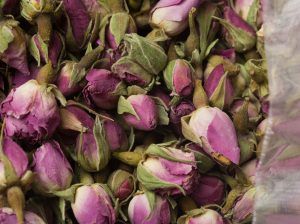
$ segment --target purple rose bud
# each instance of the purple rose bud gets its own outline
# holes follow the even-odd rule
[[[193,7],[197,8],[202,1],[200,0],[179,0],[175,1],[171,0],[160,0],[155,6],[152,10],[150,16],[150,23],[154,26],[162,29],[170,36],[176,36],[187,28],[188,24],[188,16],[190,11]]]
[[[236,203],[233,209],[233,222],[236,223],[240,223],[251,218],[252,214],[254,210],[254,201],[256,189],[254,188],[250,188]]]
[[[181,129],[181,117],[185,116],[191,113],[196,109],[192,102],[185,100],[183,100],[177,105],[171,107],[170,114],[170,122],[174,128],[174,129],[176,133],[181,135],[182,134]]]
[[[0,220],[1,224],[14,224],[18,223],[17,217],[11,208],[6,207],[2,207],[1,209],[0,207]],[[26,211],[24,213],[24,224],[46,224],[46,222],[40,217],[34,213]]]
[[[152,193],[146,192],[148,193],[138,194],[133,197],[129,204],[128,209],[128,215],[131,223],[134,224],[150,224],[154,223],[165,224],[169,224],[171,221],[171,216],[170,207],[168,202],[166,198],[163,198],[157,195],[156,194],[153,198],[148,194],[154,194]]]
[[[119,169],[110,174],[110,175],[108,179],[107,184],[110,188],[115,197],[122,201],[123,200],[124,200],[127,198],[133,193],[135,185],[135,180],[133,175],[126,171],[122,170]]]
[[[117,105],[119,97],[125,89],[125,86],[121,80],[108,70],[102,69],[91,69],[85,78],[88,82],[83,91],[84,96],[85,100],[89,105],[93,105],[102,109],[114,109]]]
[[[256,168],[257,170],[258,160],[256,159],[254,159],[244,164],[241,168],[243,172],[247,178],[253,185],[255,182]]]
[[[22,176],[24,175],[28,168],[28,159],[26,154],[20,146],[8,137],[4,137],[2,145],[4,154],[7,157],[11,164],[17,177],[21,179]],[[4,187],[8,179],[6,179],[8,175],[10,175],[5,172],[4,162],[0,162],[0,185],[4,185]]]
[[[111,151],[122,150],[127,149],[128,145],[128,139],[126,134],[124,130],[120,124],[115,121],[109,120],[107,119],[103,121],[103,129],[104,127],[107,142]]]
[[[138,164],[137,171],[137,177],[143,186],[148,190],[154,190],[161,194],[177,195],[183,193],[190,193],[193,189],[194,185],[198,180],[199,174],[198,174],[196,161],[194,153],[190,151],[185,152],[179,149],[152,144],[148,148],[145,153],[147,157],[142,161]]]
[[[71,167],[67,159],[61,149],[59,144],[56,141],[52,140],[45,143],[37,149],[33,156],[33,170],[36,174],[35,181],[35,188],[38,192],[46,194],[67,189],[71,184],[73,172]]]
[[[225,186],[223,182],[219,179],[215,177],[207,176],[202,176],[197,184],[196,184],[194,189],[191,195],[192,198],[196,203],[199,207],[204,206],[210,204],[220,204],[222,201],[224,197],[224,190]]]
[[[16,88],[12,89],[8,96],[1,104],[1,113],[6,119],[5,133],[11,137],[13,136],[19,139],[26,140],[35,143],[43,139],[51,137],[58,126],[60,122],[59,112],[55,95],[51,90],[55,87],[49,87],[45,84],[41,85],[35,80],[31,80]]]
[[[204,88],[207,95],[212,106],[215,106],[221,109],[228,108],[232,102],[233,101],[234,93],[233,87],[229,76],[227,72],[225,72],[224,67],[221,63],[220,65],[216,66],[209,75],[204,84]]]
[[[155,102],[154,101],[150,96],[146,95],[138,94],[140,95],[133,95],[129,96],[126,100],[124,97],[120,97],[120,99],[118,105],[118,112],[119,114],[123,114],[123,117],[127,124],[139,130],[150,131],[155,129],[158,123],[158,114]]]
[[[93,184],[89,186],[83,186],[79,187],[76,191],[75,200],[71,205],[74,214],[79,224],[96,223],[101,223],[114,224],[116,220],[116,215],[111,200],[109,196],[104,189],[100,184]]]
[[[227,6],[225,7],[224,8],[224,19],[219,19],[220,23],[222,24],[226,31],[224,32],[225,34],[225,38],[229,46],[234,48],[237,52],[244,52],[254,47],[256,43],[256,33],[253,27],[252,27],[237,14],[234,10]]]
[[[172,90],[174,95],[178,95],[184,97],[191,95],[193,91],[194,87],[193,76],[193,71],[194,73],[192,66],[186,61],[182,59],[177,59],[170,62],[169,63],[164,71],[164,80],[168,89]]]
[[[66,61],[64,65],[60,71],[57,78],[56,83],[56,84],[58,88],[62,93],[65,97],[70,97],[78,93],[84,88],[85,82],[86,81],[84,81],[77,83],[72,84],[72,71],[75,64],[73,61]]]
[[[192,210],[188,212],[187,211],[187,215],[182,216],[178,219],[177,223],[180,224],[204,224],[225,224],[225,221],[224,221],[222,216],[217,212],[213,210],[209,209],[200,209],[202,208],[198,209]]]
[[[240,149],[238,146],[237,135],[233,123],[230,119],[229,116],[218,108],[214,107],[202,107],[193,112],[189,122],[189,126],[192,130],[199,138],[203,138],[205,144],[203,144],[205,150],[208,154],[212,155],[216,153],[224,156],[235,164],[239,164],[240,156]]]
[[[76,43],[80,48],[84,43],[87,29],[89,26],[90,21],[90,17],[84,5],[81,0],[63,0],[64,8],[69,19],[71,27],[67,28],[70,29],[73,34]]]
[[[7,19],[0,22],[1,32],[5,32],[0,34],[2,39],[0,46],[0,60],[1,60],[11,67],[15,68],[23,74],[29,75],[28,63],[27,60],[26,39],[24,31],[19,27],[19,22],[11,19]]]

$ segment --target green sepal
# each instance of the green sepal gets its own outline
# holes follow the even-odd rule
[[[67,104],[67,102],[64,96],[61,92],[57,87],[56,85],[52,84],[48,84],[48,86],[47,91],[51,91],[59,102],[60,102],[60,103],[64,108]]]
[[[219,81],[219,82],[213,93],[210,97],[209,100],[210,104],[214,107],[218,107],[219,109],[223,110],[226,105],[225,106],[226,92],[226,83],[228,78],[228,74],[229,73],[225,72]]]
[[[238,142],[240,150],[241,150],[240,155],[240,162],[241,164],[251,159],[256,150],[257,145],[257,141],[254,133],[252,132],[251,132],[246,135],[238,135]]]
[[[154,101],[156,105],[158,113],[158,120],[160,125],[168,125],[169,123],[168,109],[164,103],[160,98],[156,97],[152,97],[152,98]]]
[[[35,7],[33,2],[31,1],[25,0],[21,0],[20,5],[21,3],[21,15],[27,20],[31,22],[33,21],[35,17],[39,15],[41,13],[50,13],[55,11],[55,1],[49,0],[43,0],[37,1],[37,4],[39,4],[39,7],[37,8]]]
[[[176,59],[171,61],[170,61],[167,66],[163,72],[163,74],[164,80],[166,85],[169,90],[173,90],[173,76],[175,64],[176,63]]]
[[[67,189],[60,191],[56,191],[51,193],[56,196],[72,203],[74,203],[75,200],[76,190],[80,187],[84,185],[80,183],[76,184],[75,184],[71,186]]]
[[[135,85],[132,85],[127,87],[127,92],[128,96],[132,95],[136,95],[140,94],[145,95],[147,94],[147,90],[146,90],[143,88],[139,86]]]
[[[32,55],[37,62],[37,65],[40,66],[41,62],[41,55],[39,50],[34,40],[35,37],[37,37],[39,42],[41,46],[41,51],[42,49],[44,56],[45,54],[46,64],[48,61],[48,47],[41,38],[39,34],[34,34],[36,35],[33,35],[29,42],[29,46],[28,46],[30,54]]]
[[[257,22],[258,14],[259,11],[261,6],[260,5],[260,0],[254,0],[252,4],[249,9],[248,14],[246,21],[256,30],[257,30],[257,25],[256,27]]]
[[[190,115],[184,116],[181,118],[182,132],[183,136],[187,139],[202,146],[202,142],[201,138],[196,135],[190,127],[189,124],[190,119],[192,115],[193,114],[188,114]]]
[[[183,215],[182,216],[178,218],[177,223],[178,224],[185,224],[189,222],[189,219],[195,217],[200,216],[206,212],[204,208],[198,208],[200,209],[195,209],[187,212],[187,214]]]
[[[118,103],[118,108],[117,110],[118,114],[128,113],[135,116],[139,121],[140,119],[130,102],[127,101],[124,96],[120,96]]]
[[[154,28],[151,32],[147,34],[146,38],[152,41],[157,42],[163,42],[170,39],[164,31],[163,29]]]
[[[135,140],[134,127],[133,129],[131,126],[130,131],[130,133],[128,139],[129,145],[129,149],[130,151],[133,147],[135,142]]]
[[[154,192],[150,191],[145,191],[145,194],[147,198],[151,212],[150,212],[149,216],[151,216],[151,213],[154,209],[156,198],[156,196]]]
[[[115,13],[111,15],[109,26],[109,32],[113,35],[117,46],[120,44],[124,37],[129,26],[130,21],[132,24],[132,19],[128,13],[124,12],[118,12],[120,13]]]
[[[11,28],[5,25],[3,25],[0,30],[0,53],[4,53],[8,47],[10,43],[14,40],[14,36],[12,31]]]

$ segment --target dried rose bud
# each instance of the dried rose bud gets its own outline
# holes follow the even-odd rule
[[[108,194],[103,187],[99,184],[93,184],[89,186],[88,185],[77,188],[75,196],[75,201],[71,204],[72,210],[78,223],[82,224],[89,223],[106,223],[111,224],[115,223],[116,219],[116,213],[114,209],[110,198]]]
[[[0,207],[0,220],[2,224],[12,224],[19,223],[16,215],[11,208],[6,207],[2,207],[1,209]],[[26,224],[46,224],[46,222],[40,217],[34,213],[27,211],[25,211],[24,214],[24,218],[23,223]]]
[[[169,224],[171,221],[171,217],[170,206],[167,199],[154,194],[149,192],[145,192],[147,193],[138,194],[133,197],[129,204],[128,211],[128,215],[131,223],[134,224],[148,223],[148,224],[152,223]]]
[[[167,147],[164,145],[157,145],[153,144],[148,147],[145,153],[145,159],[141,161],[138,165],[137,170],[137,177],[141,184],[148,190],[154,190],[163,195],[163,194],[176,195],[180,194],[191,193],[195,183],[198,181],[198,175],[197,166],[194,153],[190,151],[185,152],[179,149],[171,147]]]
[[[168,89],[172,90],[173,92],[172,94],[184,97],[186,97],[192,94],[194,87],[193,75],[194,71],[191,65],[186,61],[182,59],[178,59],[171,61],[167,66],[164,71],[164,80]]]
[[[188,16],[190,11],[193,7],[197,8],[202,1],[200,0],[181,0],[177,1],[167,0],[160,0],[154,7],[151,12],[150,17],[150,23],[153,27],[157,27],[163,29],[166,34],[170,36],[175,36],[179,34],[187,28],[188,24]]]
[[[234,48],[237,52],[244,52],[254,47],[256,43],[256,33],[253,27],[252,27],[237,14],[234,10],[227,6],[224,9],[224,19],[219,19],[220,23],[222,24],[226,31],[225,32],[225,38],[229,46]]]
[[[134,182],[135,180],[133,175],[126,171],[119,169],[110,174],[110,175],[108,179],[107,184],[110,188],[115,197],[122,201],[129,197],[133,192],[135,184]]]
[[[253,157],[253,155],[257,148],[257,141],[254,133],[252,132],[248,132],[250,133],[242,134],[238,134],[238,143],[240,150],[240,164],[241,164],[247,161]]]
[[[52,140],[45,143],[37,149],[33,156],[33,170],[35,174],[35,181],[34,186],[36,190],[40,193],[45,194],[50,194],[56,191],[66,190],[70,185],[72,180],[73,172],[71,167],[68,161],[60,147],[60,145],[56,141]]]
[[[6,119],[5,133],[9,136],[13,136],[19,139],[26,140],[35,143],[47,138],[51,137],[58,126],[60,122],[59,112],[56,100],[57,91],[55,86],[43,84],[41,85],[35,80],[31,80],[16,88],[15,87],[1,104],[1,113]]]
[[[230,48],[230,49],[221,50],[217,50],[213,51],[214,54],[224,57],[228,59],[233,63],[235,63],[236,59],[236,53],[234,48]]]
[[[218,108],[214,107],[201,107],[195,111],[190,115],[190,119],[188,123],[188,127],[193,134],[189,136],[185,125],[183,125],[183,133],[186,138],[192,141],[202,142],[203,148],[209,155],[213,156],[223,155],[232,162],[239,165],[240,157],[240,149],[238,146],[237,135],[233,123],[227,114]],[[196,139],[192,138],[193,135]]]
[[[106,109],[114,109],[118,103],[119,97],[125,90],[125,86],[123,82],[111,72],[107,70],[103,69],[91,69],[85,78],[88,82],[83,91],[84,96],[85,100],[89,105],[93,105],[99,108]]]
[[[255,183],[255,179],[256,171],[258,163],[258,160],[256,159],[254,159],[244,164],[241,168],[243,172],[249,181],[253,184]]]
[[[236,203],[233,209],[233,222],[236,223],[240,223],[244,221],[249,220],[249,222],[252,218],[252,214],[254,210],[254,201],[256,190],[255,188],[250,188]]]
[[[1,30],[0,34],[1,38],[0,49],[0,59],[8,65],[16,69],[26,76],[30,74],[28,66],[27,57],[26,43],[26,39],[24,31],[19,27],[19,22],[12,19],[8,19],[0,21],[0,30]]]
[[[248,104],[248,113],[249,121],[252,122],[256,123],[261,117],[259,111],[260,113],[260,109],[259,106],[261,105],[256,105],[256,104],[250,101]],[[244,105],[245,100],[240,99],[236,99],[232,104],[230,109],[230,113],[233,115],[235,114],[242,109],[243,103]]]
[[[209,99],[210,104],[221,109],[228,108],[231,104],[233,100],[234,96],[234,91],[230,78],[228,74],[229,73],[224,70],[224,66],[221,64],[214,68],[207,78],[204,83],[204,88],[207,95]]]
[[[224,190],[225,186],[223,182],[219,179],[215,177],[209,176],[202,176],[199,180],[197,184],[195,184],[195,187],[191,195],[190,194],[191,197],[196,203],[199,207],[211,204],[220,204],[222,201],[224,197]]]
[[[205,209],[199,208],[201,209],[195,209],[187,212],[187,214],[180,217],[177,222],[179,224],[194,224],[198,223],[205,224],[225,224],[225,221],[224,221],[222,216],[217,212],[213,210],[209,209]]]
[[[158,123],[158,114],[155,102],[154,101],[150,96],[146,95],[138,94],[140,95],[133,95],[129,96],[126,100],[123,96],[120,97],[118,105],[118,113],[124,115],[122,115],[127,124],[139,130],[141,130],[150,131],[155,129]]]

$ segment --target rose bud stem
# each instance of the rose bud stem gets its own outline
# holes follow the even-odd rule
[[[196,204],[193,200],[193,199],[188,196],[186,196],[179,199],[179,205],[182,211],[187,212],[194,209],[197,209],[197,205]]]
[[[94,182],[93,177],[87,172],[80,168],[78,168],[78,174],[80,181],[80,183],[82,183],[86,185],[93,184]]]
[[[38,32],[42,39],[46,44],[49,44],[51,37],[52,31],[52,27],[51,18],[50,14],[45,13],[41,13],[36,19],[36,21],[38,28]]]
[[[119,160],[128,165],[135,166],[139,165],[138,164],[142,159],[142,154],[135,152],[115,152],[111,155],[113,155],[113,157]]]
[[[189,14],[189,25],[190,33],[185,43],[185,49],[187,56],[191,57],[194,50],[199,48],[200,43],[199,39],[199,35],[197,31],[196,25],[194,19],[195,21],[196,12],[196,8],[193,7],[190,11]]]
[[[19,186],[13,186],[7,190],[7,198],[9,206],[13,209],[17,217],[18,223],[19,224],[24,224],[24,217],[23,210],[25,206],[25,198],[23,192]]]
[[[55,77],[55,73],[54,73],[51,61],[49,59],[49,62],[41,68],[36,78],[37,82],[40,84],[52,83],[53,80],[54,82]]]
[[[193,96],[193,103],[196,108],[205,107],[203,106],[208,106],[208,98],[202,84],[202,81],[200,79],[196,79],[195,82],[195,86]]]

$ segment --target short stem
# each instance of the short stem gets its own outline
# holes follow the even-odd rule
[[[49,59],[49,62],[41,68],[36,78],[36,80],[37,80],[39,84],[43,84],[52,83],[54,81],[55,77],[55,73],[54,73],[51,61]]]
[[[94,180],[92,176],[87,172],[80,168],[78,168],[78,172],[80,181],[80,183],[82,183],[86,185],[93,184],[94,182]]]
[[[142,155],[141,153],[133,152],[115,152],[112,154],[114,158],[119,160],[126,164],[133,166],[137,166],[140,161],[141,161],[143,156]]]
[[[52,30],[51,16],[49,14],[43,13],[36,18],[36,22],[38,27],[38,32],[44,42],[47,44],[49,43],[51,38]]]
[[[18,224],[24,224],[24,215],[23,210],[25,206],[25,198],[23,192],[20,187],[16,186],[13,186],[7,190],[7,198],[9,206],[12,208],[15,213],[17,217]]]

